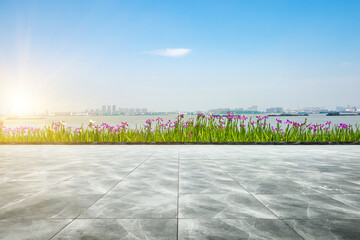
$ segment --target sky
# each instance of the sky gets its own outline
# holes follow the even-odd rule
[[[257,105],[262,109],[275,106],[294,109],[312,106],[331,108],[348,104],[360,106],[360,0],[337,1],[327,0],[289,0],[215,1],[210,0],[156,1],[109,1],[66,1],[0,0],[0,113],[59,111],[79,111],[109,105],[121,107],[144,107],[154,111],[191,111],[227,107],[233,108]]]

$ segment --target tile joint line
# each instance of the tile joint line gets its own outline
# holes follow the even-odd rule
[[[267,207],[259,200],[252,194],[246,189],[235,179],[226,172],[216,161],[214,161],[216,165],[218,165],[219,168],[236,183],[257,201],[275,216],[286,226],[302,239],[306,240],[302,237],[302,236],[298,234],[295,230],[290,227],[277,215],[271,210]]]
[[[180,190],[179,192],[180,186],[180,150],[179,148],[178,157],[178,181],[177,198],[177,224],[176,235],[176,239],[179,239],[179,200]]]
[[[82,214],[97,202],[101,199],[109,192],[118,185],[126,178],[130,175],[137,169],[145,162],[151,158],[156,152],[155,150],[148,158],[147,158],[143,161],[135,168],[128,174],[123,178],[116,184],[112,187],[105,193],[96,200],[88,207],[82,211],[73,219],[67,224],[63,227],[51,237],[48,239],[50,240],[52,239],[58,234],[75,220]]]

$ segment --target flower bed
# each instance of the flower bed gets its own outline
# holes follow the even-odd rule
[[[98,125],[91,121],[88,126],[83,126],[79,128],[67,127],[65,122],[59,122],[46,125],[42,128],[23,127],[13,128],[6,128],[0,121],[0,142],[4,143],[19,142],[95,142],[199,142],[207,143],[216,142],[353,142],[360,141],[360,130],[357,124],[354,126],[345,124],[333,125],[329,122],[322,124],[311,124],[306,122],[300,123],[287,120],[286,122],[276,119],[277,123],[274,126],[266,122],[268,118],[267,116],[262,117],[258,116],[254,119],[243,116],[235,115],[229,112],[226,117],[212,116],[207,116],[201,113],[195,118],[185,121],[183,115],[179,115],[175,121],[170,121],[164,122],[162,118],[154,119],[148,119],[143,127],[131,129],[125,121],[120,124],[115,126],[111,126],[105,123]]]

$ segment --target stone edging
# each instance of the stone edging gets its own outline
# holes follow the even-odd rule
[[[0,141],[0,145],[360,145],[359,140],[354,142],[7,142],[5,143]]]

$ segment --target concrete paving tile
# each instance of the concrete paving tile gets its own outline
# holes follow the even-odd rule
[[[230,193],[247,193],[239,184],[231,179],[220,179],[198,178],[180,177],[180,181],[179,194],[209,194]]]
[[[1,194],[0,201],[0,209],[8,205],[10,205],[22,200],[32,195],[33,194],[23,194],[14,192],[10,192],[12,193]]]
[[[343,220],[345,219],[337,220],[322,219],[320,220],[285,220],[284,222],[297,232],[300,236],[307,240],[352,240],[359,239],[360,233],[360,219]]]
[[[5,167],[0,173],[0,183],[5,182],[21,177],[32,173],[31,171],[21,172],[9,171],[9,170],[7,171]]]
[[[79,173],[77,173],[66,171],[61,172],[55,171],[40,171],[42,172],[37,172],[20,177],[16,178],[15,181],[39,181],[56,182],[60,182],[71,178],[75,176],[79,175]]]
[[[179,202],[179,218],[205,219],[212,218],[249,218],[272,219],[278,218],[253,197],[246,193],[228,193],[226,194],[186,194],[180,195]]]
[[[58,239],[98,238],[112,238],[115,233],[127,239],[176,239],[176,218],[179,217],[179,239],[284,239],[298,239],[299,235],[306,239],[356,239],[360,216],[359,198],[360,174],[360,148],[355,146],[176,146],[30,146],[0,146],[0,222],[13,234],[19,229],[19,233],[30,228],[35,230],[27,235],[31,239],[48,238],[47,230],[62,228],[46,228],[45,222],[34,222],[38,220],[46,221],[61,220],[80,216],[57,234]],[[45,235],[37,235],[40,231],[37,225],[43,226]],[[287,225],[280,221],[277,217],[285,221]],[[15,238],[22,235],[9,235]]]
[[[160,172],[160,171],[167,174],[177,174],[178,172],[178,161],[166,162],[164,163],[160,161],[151,161],[149,160],[140,166],[138,170],[141,171]]]
[[[112,194],[126,194],[130,192],[151,191],[155,191],[160,193],[177,194],[178,188],[178,180],[176,179],[164,179],[158,178],[150,179],[152,178],[147,179],[135,178],[131,178],[123,180],[120,184],[119,184],[114,187],[110,192]]]
[[[56,185],[57,182],[39,181],[12,181],[8,182],[2,183],[0,185],[0,193],[3,195],[12,194],[14,193],[19,194],[23,194],[27,195],[41,192],[47,189],[52,186]]]
[[[338,201],[355,208],[360,209],[360,194],[333,194],[328,196]]]
[[[26,220],[2,219],[0,222],[0,239],[5,240],[30,240],[49,239],[59,231],[71,221],[71,219],[30,219]]]
[[[72,195],[83,194],[104,194],[120,182],[120,180],[98,180],[76,179],[70,179],[70,180],[59,183],[50,187],[43,192],[43,194],[50,194],[69,195],[74,194]]]
[[[177,194],[167,192],[165,193],[157,191],[130,191],[126,194],[107,194],[83,213],[79,218],[133,218],[131,219],[138,218],[176,218],[177,210]]]
[[[297,194],[317,194],[317,192],[310,188],[306,186],[303,186],[294,182],[278,179],[267,180],[263,179],[265,180],[259,182],[255,181],[238,182],[247,190],[247,191],[253,194],[284,194],[288,193]]]
[[[195,163],[197,162],[189,163],[185,163],[181,161],[180,162],[180,167],[179,165],[180,173],[205,173],[205,172],[209,174],[224,174],[224,172],[217,164],[213,163],[209,164],[210,163]]]
[[[317,182],[321,181],[344,180],[348,178],[346,175],[333,173],[324,173],[317,171],[304,171],[302,172],[276,172],[276,175],[282,177],[291,181],[303,181],[305,180]]]
[[[350,193],[356,194],[360,194],[360,185],[355,183],[343,180],[336,180],[338,179],[330,180],[325,180],[315,181],[311,179],[305,179],[301,181],[294,181],[297,183],[301,185],[306,186],[318,192],[320,192],[324,194],[352,194]]]
[[[173,240],[177,239],[177,223],[176,219],[76,219],[53,238],[54,240],[77,239],[142,239],[151,240],[149,239],[158,240]]]
[[[282,195],[255,195],[256,198],[260,200],[263,204],[278,216],[282,219],[360,219],[360,210],[349,206],[324,195],[304,195],[284,194]]]
[[[72,193],[67,195],[63,194],[43,194],[33,195],[20,201],[14,203],[1,208],[0,209],[0,219],[24,219],[55,218],[75,218],[80,214],[98,199],[103,195],[101,194],[76,194]]]
[[[173,180],[177,180],[178,178],[178,170],[176,167],[176,170],[172,168],[171,169],[167,169],[166,166],[163,170],[160,166],[158,170],[143,169],[142,166],[135,171],[125,179],[142,179],[147,180],[156,179]]]
[[[305,185],[305,186],[289,180],[281,177],[276,174],[268,173],[262,174],[258,172],[249,172],[247,173],[235,174],[229,173],[229,175],[233,177],[237,182],[249,192],[253,194],[284,194],[288,193],[297,194],[318,194],[318,192]]]
[[[98,181],[107,180],[117,180],[119,181],[125,178],[131,171],[117,171],[111,170],[95,169],[97,170],[87,172],[77,176],[76,176],[70,179],[73,180],[100,180]]]
[[[262,239],[266,239],[281,240],[285,239],[292,240],[301,240],[301,237],[279,220],[248,219],[179,219],[179,239],[183,240],[187,239],[202,240],[214,239],[221,240]]]

